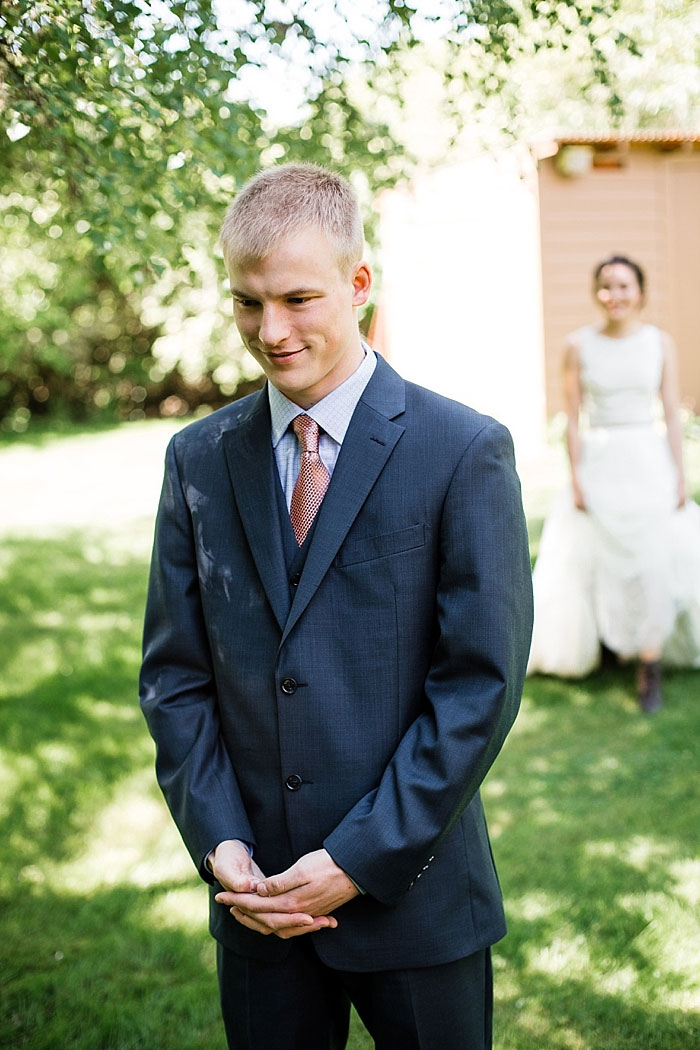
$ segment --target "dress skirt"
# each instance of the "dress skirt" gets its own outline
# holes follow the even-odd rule
[[[576,510],[570,488],[560,493],[544,527],[534,573],[535,617],[533,641],[528,671],[571,677],[582,677],[599,666],[601,642],[623,659],[633,659],[646,650],[661,649],[667,666],[700,667],[700,507],[691,501],[676,509],[676,472],[664,431],[651,423],[593,427],[583,433],[579,476],[587,510]]]

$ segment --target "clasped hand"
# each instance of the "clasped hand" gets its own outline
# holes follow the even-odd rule
[[[228,906],[233,917],[243,925],[264,935],[274,934],[285,939],[327,928],[336,928],[338,923],[332,912],[358,894],[358,889],[324,849],[304,855],[286,871],[267,879],[240,841],[225,841],[217,847],[210,861],[214,875],[224,888],[215,898],[218,903]]]

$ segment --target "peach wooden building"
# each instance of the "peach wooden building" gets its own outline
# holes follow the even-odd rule
[[[672,333],[678,347],[682,397],[693,410],[700,413],[700,136],[691,137],[680,134],[642,133],[630,138],[574,137],[559,140],[552,155],[539,160],[539,186],[544,332],[548,413],[560,408],[558,350],[566,334],[590,313],[590,273],[594,262],[613,252],[627,254],[641,263],[649,279],[645,318]]]
[[[603,137],[571,136],[446,167],[418,178],[409,189],[392,191],[381,200],[382,276],[380,297],[370,338],[406,376],[499,417],[509,425],[521,450],[527,453],[543,440],[546,420],[561,408],[560,381],[561,350],[565,334],[597,316],[590,292],[592,266],[611,252],[627,254],[640,261],[648,276],[646,319],[670,331],[678,344],[682,398],[691,409],[700,413],[700,136],[669,132]]]

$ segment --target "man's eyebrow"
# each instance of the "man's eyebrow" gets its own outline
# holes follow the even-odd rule
[[[320,290],[315,288],[307,287],[294,289],[284,291],[278,298],[293,298],[320,294]],[[231,286],[231,294],[239,298],[250,299],[258,298],[255,295]]]

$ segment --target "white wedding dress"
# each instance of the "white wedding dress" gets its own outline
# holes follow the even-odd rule
[[[661,648],[665,665],[700,667],[700,508],[691,500],[677,510],[677,473],[657,411],[663,360],[662,335],[655,326],[645,325],[633,335],[621,339],[604,336],[593,326],[580,329],[574,336],[580,350],[580,368],[583,402],[579,477],[587,510],[576,510],[570,488],[560,494],[544,527],[534,573],[535,623],[528,673],[538,672],[568,677],[582,677],[599,664],[601,642],[623,659],[636,658],[643,649]]]

